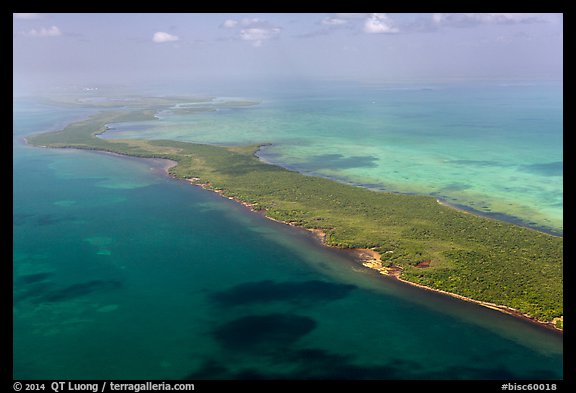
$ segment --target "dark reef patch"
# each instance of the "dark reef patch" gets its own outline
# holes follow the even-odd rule
[[[504,367],[487,368],[468,366],[447,367],[443,370],[433,370],[416,362],[397,359],[392,359],[383,364],[358,364],[352,356],[315,348],[308,348],[299,350],[288,349],[270,361],[265,362],[266,368],[262,367],[261,358],[251,357],[245,357],[242,365],[233,362],[224,364],[213,359],[208,359],[196,370],[187,375],[184,379],[189,380],[209,380],[213,379],[228,380],[391,380],[414,379],[422,380],[463,379],[501,379],[514,378],[515,373]],[[536,372],[538,379],[554,379],[554,375],[546,371]]]
[[[309,170],[326,169],[339,169],[362,168],[372,168],[377,167],[378,158],[373,156],[354,156],[346,157],[341,154],[322,154],[324,155],[311,156],[306,162],[296,165],[296,167]]]
[[[273,358],[273,362],[267,362],[267,369],[253,365],[252,361],[256,364],[260,363],[258,358],[245,358],[246,362],[244,366],[239,366],[232,364],[225,365],[212,359],[207,360],[197,369],[184,378],[188,380],[205,379],[253,380],[354,380],[371,379],[378,380],[406,378],[406,374],[411,374],[410,370],[414,371],[421,368],[413,362],[397,361],[385,366],[373,365],[361,365],[353,363],[353,356],[340,354],[321,349],[312,348],[297,350],[287,349]]]
[[[540,163],[528,165],[523,165],[519,167],[520,170],[528,172],[534,173],[545,176],[563,176],[563,161],[559,161],[555,162],[545,163]]]
[[[94,280],[58,288],[53,285],[51,281],[46,281],[40,276],[36,281],[31,282],[26,288],[15,292],[14,297],[14,301],[20,301],[28,299],[35,304],[55,302],[65,301],[84,296],[106,291],[118,289],[122,287],[122,282],[115,280]]]
[[[36,221],[37,225],[42,226],[52,225],[67,221],[71,221],[75,219],[74,217],[68,215],[68,216],[57,215],[49,214],[42,214],[37,217]]]
[[[459,160],[453,160],[447,161],[448,163],[453,164],[470,166],[489,167],[497,167],[504,166],[503,164],[496,161],[488,160],[473,160],[461,159]]]
[[[468,189],[472,187],[470,184],[455,182],[456,183],[451,183],[440,189],[441,192],[447,192],[462,191]]]
[[[308,317],[290,314],[269,314],[265,315],[251,315],[239,318],[226,323],[215,329],[212,333],[213,337],[226,349],[237,350],[248,352],[273,352],[286,349],[297,340],[312,331],[317,325],[315,321]]]
[[[16,226],[22,225],[26,223],[27,220],[31,217],[35,216],[34,214],[22,213],[16,213],[14,214],[13,215],[13,225]]]
[[[45,295],[42,300],[46,302],[55,302],[67,300],[99,292],[117,289],[121,288],[122,284],[118,281],[114,280],[94,280],[86,282],[72,285],[59,289],[50,292]]]
[[[271,280],[265,280],[254,282],[244,283],[233,287],[227,290],[218,292],[212,295],[211,298],[216,304],[222,307],[230,307],[277,302],[285,302],[294,303],[302,306],[318,302],[337,300],[346,296],[356,287],[352,285],[332,283],[318,280],[313,280],[298,282],[278,282]]]
[[[13,301],[15,304],[24,300],[31,299],[33,303],[38,303],[42,302],[39,299],[51,290],[53,286],[50,281],[36,281],[38,282],[29,283],[21,289],[21,285],[14,285]]]
[[[45,281],[53,274],[51,273],[43,272],[41,273],[29,274],[18,276],[17,281],[23,284],[31,284],[36,283],[41,281]]]

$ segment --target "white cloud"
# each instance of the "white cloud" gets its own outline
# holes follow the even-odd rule
[[[244,18],[240,20],[230,19],[225,20],[221,25],[222,27],[231,29],[241,27],[255,27],[266,26],[267,22],[257,18]]]
[[[263,42],[270,39],[275,37],[279,33],[281,29],[276,27],[266,27],[268,28],[260,27],[249,27],[251,28],[242,29],[240,32],[240,38],[243,40],[252,42],[253,46],[257,47],[261,46]]]
[[[15,19],[19,19],[30,20],[39,19],[43,17],[43,15],[39,13],[13,13],[13,18]]]
[[[385,14],[377,13],[372,13],[366,20],[364,26],[364,31],[367,33],[375,33],[373,34],[382,33],[395,33],[399,32],[399,29],[393,26],[392,22],[389,17]]]
[[[344,25],[348,23],[348,21],[344,19],[331,17],[326,17],[320,22],[324,25],[333,26],[340,26]]]
[[[433,13],[432,16],[432,20],[434,24],[441,24],[444,17],[444,14],[440,13]]]
[[[258,47],[262,45],[264,41],[274,38],[280,33],[281,28],[272,25],[267,21],[257,18],[244,18],[240,20],[229,19],[224,21],[221,26],[230,29],[239,29],[237,31],[241,40],[247,41],[251,42],[253,46]]]
[[[475,14],[465,14],[468,16],[476,19],[482,22],[487,23],[524,23],[539,22],[544,21],[539,14],[531,13],[477,13]]]
[[[52,37],[61,36],[62,34],[61,30],[56,26],[52,26],[48,28],[32,29],[27,32],[23,33],[25,36],[34,37]]]
[[[239,23],[239,21],[232,19],[228,19],[223,22],[222,27],[227,28],[235,28]]]
[[[180,37],[164,32],[155,32],[152,39],[154,43],[161,43],[178,41]]]
[[[243,18],[240,22],[242,26],[254,26],[264,24],[266,24],[267,23],[258,18]]]
[[[347,19],[359,19],[364,18],[370,15],[371,14],[365,13],[337,13],[334,15],[338,18]]]
[[[547,19],[542,14],[532,13],[443,13],[437,13],[432,15],[432,20],[435,25],[458,27],[464,27],[482,24],[509,24],[526,23],[543,22]]]

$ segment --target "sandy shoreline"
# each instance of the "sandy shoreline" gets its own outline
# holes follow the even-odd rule
[[[473,299],[455,293],[433,288],[406,280],[401,277],[402,268],[398,267],[383,267],[380,259],[381,254],[371,249],[353,249],[352,251],[355,255],[356,259],[364,266],[377,271],[381,274],[391,279],[429,291],[449,296],[464,301],[469,302],[504,313],[508,314],[513,316],[558,332],[563,334],[563,329],[558,329],[555,324],[557,318],[550,322],[541,321],[529,315],[523,313],[513,308],[488,302]],[[563,320],[562,317],[557,319]]]
[[[505,313],[549,329],[559,333],[563,333],[563,329],[558,329],[555,324],[556,319],[551,322],[545,322],[537,319],[512,308],[505,306],[473,299],[457,294],[429,287],[403,279],[401,277],[402,268],[398,267],[384,267],[381,262],[381,254],[373,249],[350,249],[355,259],[364,266],[377,271],[388,279],[393,279],[412,286],[418,287],[425,290],[443,294],[464,301],[474,303],[481,306]],[[233,197],[228,197],[224,195],[224,190],[213,190],[210,183],[204,183],[198,178],[185,179],[189,184],[200,187],[206,190],[214,192],[225,198],[235,201],[249,209],[253,212],[262,214],[266,218],[270,220],[294,227],[304,229],[311,233],[319,242],[321,245],[339,250],[339,248],[326,244],[326,233],[319,229],[314,229],[299,227],[293,223],[277,220],[268,216],[264,212],[254,209],[253,205]],[[172,166],[173,160],[165,169],[167,174],[171,176],[168,171]]]
[[[477,300],[453,293],[438,289],[433,288],[406,280],[401,277],[402,268],[393,266],[391,267],[385,267],[382,265],[381,258],[382,255],[373,249],[350,249],[354,256],[363,266],[377,271],[388,278],[397,280],[403,283],[429,291],[439,293],[465,301],[477,304],[484,307],[508,314],[553,330],[557,332],[564,332],[556,327],[555,324],[556,319],[551,322],[546,322],[538,320],[513,308],[488,302]],[[325,246],[331,247],[324,242],[326,234],[318,229],[310,230],[319,241]]]
[[[162,169],[169,175],[169,169],[178,165],[178,163],[179,162],[168,159],[161,158],[153,159],[154,160],[158,160],[163,163],[163,165]]]
[[[406,280],[401,277],[402,268],[393,266],[391,267],[383,267],[381,260],[381,254],[372,249],[350,249],[356,260],[366,267],[377,271],[388,278],[429,291],[449,296],[464,301],[474,303],[481,306],[517,317],[532,323],[542,326],[563,334],[563,329],[558,329],[555,324],[557,318],[550,322],[541,321],[510,307],[473,299],[457,294],[438,289],[433,288]],[[326,234],[318,229],[309,230],[325,247],[332,247],[325,243]],[[563,320],[562,317],[557,319]]]

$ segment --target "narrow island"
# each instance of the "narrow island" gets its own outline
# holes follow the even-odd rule
[[[122,109],[106,104],[98,105],[102,111],[85,120],[72,123],[61,130],[27,137],[28,144],[40,147],[90,149],[137,157],[170,159],[178,164],[169,168],[170,175],[237,201],[271,219],[313,231],[326,245],[346,249],[355,249],[363,264],[395,279],[470,301],[559,329],[563,330],[563,238],[489,218],[477,216],[439,203],[434,197],[379,192],[341,183],[324,178],[308,176],[260,161],[255,154],[261,146],[218,146],[166,140],[107,139],[98,137],[112,123],[155,120],[158,111],[180,102],[211,102],[209,98],[201,99],[169,98],[125,99]],[[215,107],[198,105],[186,111],[190,113],[211,110]],[[65,105],[79,104],[71,101]],[[251,105],[240,103],[235,106]]]

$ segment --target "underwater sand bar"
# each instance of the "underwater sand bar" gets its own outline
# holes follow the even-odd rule
[[[168,171],[174,177],[184,179],[242,203],[272,219],[300,227],[322,231],[326,245],[347,249],[370,249],[381,254],[380,267],[397,271],[400,279],[429,288],[508,309],[542,322],[550,322],[563,315],[562,288],[563,238],[504,222],[463,212],[437,203],[435,197],[378,192],[296,172],[262,162],[255,156],[259,145],[226,147],[165,140],[105,140],[96,136],[106,131],[106,124],[128,121],[155,120],[153,109],[103,111],[85,120],[71,123],[62,130],[28,137],[29,143],[36,146],[98,150],[139,157],[169,159],[179,163]],[[427,260],[426,268],[416,267]]]

